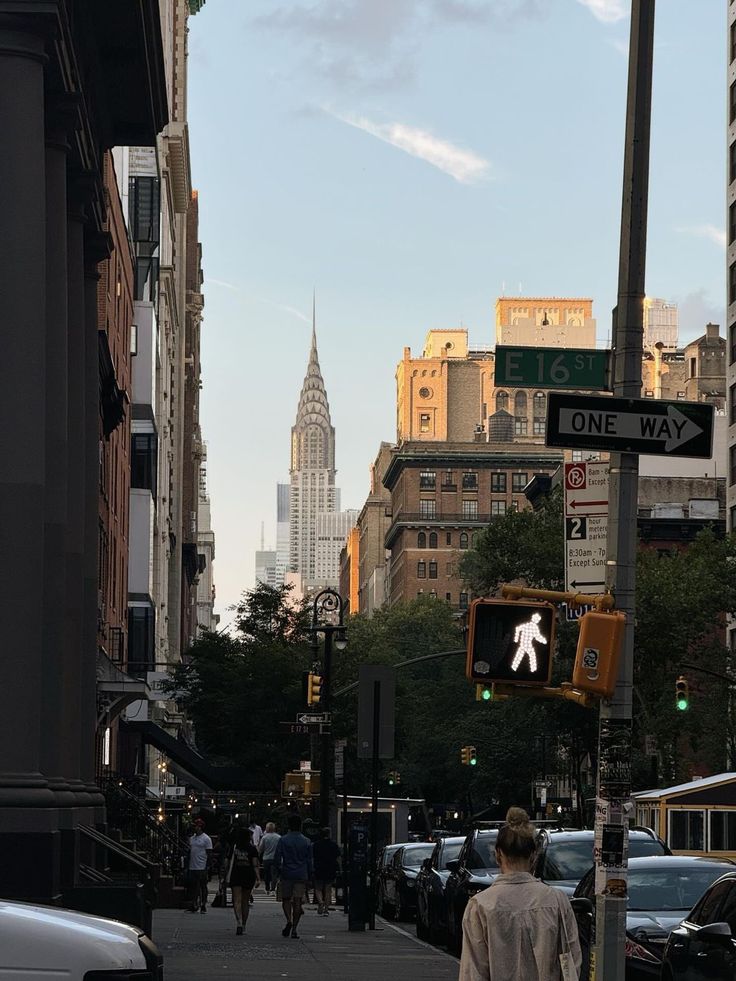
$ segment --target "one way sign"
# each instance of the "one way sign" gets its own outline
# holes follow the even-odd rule
[[[674,401],[596,397],[550,392],[548,398],[546,445],[567,448],[593,449],[644,454],[710,458],[712,453],[713,419],[714,410],[711,404]]]

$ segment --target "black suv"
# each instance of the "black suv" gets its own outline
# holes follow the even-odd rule
[[[462,920],[468,901],[472,896],[490,886],[499,872],[494,852],[499,829],[475,829],[468,834],[457,859],[446,862],[450,873],[445,888],[445,910],[448,946],[454,953],[459,953],[462,945]]]
[[[557,830],[541,829],[537,836],[537,853],[532,871],[534,875],[550,885],[562,889],[570,898],[579,882],[594,862],[594,832],[590,830]],[[649,829],[630,829],[629,834],[629,858],[635,858],[671,854],[666,844]]]

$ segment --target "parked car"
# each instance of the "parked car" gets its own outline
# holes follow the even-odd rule
[[[590,830],[579,830],[575,831],[542,829],[537,835],[537,853],[533,868],[533,874],[547,883],[564,891],[568,896],[572,895],[577,885],[593,862],[594,832]],[[631,829],[629,833],[629,858],[666,855],[670,853],[666,844],[651,831],[643,829]]]
[[[416,910],[416,879],[423,860],[431,856],[435,843],[425,842],[407,844],[398,849],[393,856],[384,876],[384,915],[390,911],[397,920],[412,918]]]
[[[663,954],[662,981],[699,981],[706,978],[716,981],[732,981],[736,976],[736,870],[725,874],[711,885],[678,927],[673,930],[668,939]]]
[[[405,843],[401,842],[387,845],[380,852],[377,863],[376,910],[378,914],[384,916],[388,914],[393,915],[393,908],[387,908],[386,893],[386,877],[388,869],[395,854]]]
[[[495,856],[495,845],[499,829],[476,829],[468,834],[462,846],[457,859],[447,862],[449,873],[445,887],[447,944],[451,951],[459,953],[462,946],[462,920],[468,901],[472,896],[490,886],[499,872]]]
[[[627,981],[641,981],[660,977],[665,945],[670,932],[680,925],[687,912],[705,891],[732,863],[726,859],[709,859],[692,856],[659,856],[630,858],[628,876],[628,901],[625,944]],[[592,904],[595,898],[595,869],[593,866],[583,877],[574,892],[573,902],[583,953],[582,981],[587,981],[592,918]],[[587,913],[579,902],[579,898],[591,900]],[[734,912],[736,915],[736,889],[734,889]],[[692,974],[692,978],[712,976]]]
[[[163,959],[154,944],[140,929],[121,922],[63,909],[0,900],[0,977],[22,978],[26,981],[45,981],[52,977],[64,977],[70,980],[140,977],[142,981],[163,981]]]
[[[447,930],[445,895],[445,886],[450,873],[446,863],[457,858],[465,837],[445,837],[437,841],[431,856],[423,861],[416,880],[416,930],[418,938],[435,943],[444,942]]]

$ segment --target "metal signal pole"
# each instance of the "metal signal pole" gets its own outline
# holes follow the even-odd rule
[[[601,706],[595,831],[596,894],[595,966],[590,975],[606,981],[624,981],[628,832],[631,786],[631,752],[638,488],[638,454],[612,452],[610,460],[610,510],[607,547],[607,585],[615,595],[616,607],[627,615],[618,680],[613,699]],[[653,51],[655,0],[632,0],[618,288],[618,300],[614,316],[614,339],[615,359],[614,396],[641,398],[643,329]]]

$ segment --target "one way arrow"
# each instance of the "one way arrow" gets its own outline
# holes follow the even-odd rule
[[[606,583],[602,581],[583,581],[573,580],[569,583],[572,587],[589,586],[602,586]]]
[[[608,506],[609,502],[606,498],[606,500],[596,501],[592,501],[582,500],[584,501],[573,500],[569,502],[569,506],[573,508],[601,506]]]
[[[667,405],[667,415],[632,411],[603,410],[586,407],[574,408],[560,408],[559,429],[561,434],[587,435],[596,436],[601,435],[634,440],[651,440],[664,443],[665,452],[669,452],[683,445],[705,431],[688,418],[674,405]]]

